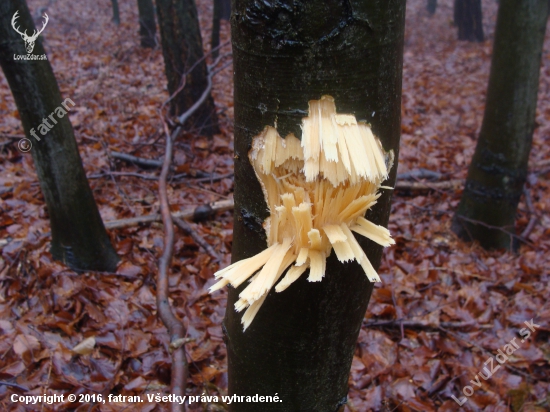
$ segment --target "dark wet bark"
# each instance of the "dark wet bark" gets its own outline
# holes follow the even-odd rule
[[[73,105],[62,98],[50,64],[47,60],[14,60],[14,55],[27,55],[23,40],[12,28],[10,24],[1,24],[0,29],[0,64],[11,88],[27,138],[31,141],[33,146],[31,151],[42,192],[46,202],[51,225],[51,252],[54,258],[63,262],[72,268],[84,270],[114,271],[118,260],[105,229],[86,178],[71,125],[67,114],[60,118],[56,113],[58,106],[63,108],[62,101],[70,109]],[[35,28],[26,3],[22,0],[1,0],[0,5],[0,20],[8,23],[15,12],[19,10],[19,26],[31,33]],[[35,45],[33,54],[42,56],[45,52],[39,37]],[[44,121],[53,127],[44,135],[40,134],[38,127]],[[40,140],[32,136],[33,132]]]
[[[177,91],[182,82],[182,75],[187,72],[196,64],[194,69],[186,76],[184,89],[170,102],[171,116],[180,115],[190,108],[200,97],[207,86],[207,69],[205,60],[197,64],[203,56],[202,41],[200,31],[197,11],[194,0],[157,0],[156,2],[160,33],[165,65],[165,70],[168,83],[168,90],[171,96]],[[186,130],[209,136],[219,132],[216,113],[213,99],[210,95],[201,107],[184,125]]]
[[[154,5],[152,0],[138,0],[139,20],[140,28],[139,32],[141,41],[141,47],[148,48],[152,48],[156,46],[156,31],[155,12]]]
[[[430,15],[434,15],[436,11],[437,7],[437,0],[428,0],[427,3],[427,10]]]
[[[120,25],[120,17],[118,0],[111,0],[112,4],[113,14],[113,19],[112,17],[113,23],[114,21],[116,25]]]
[[[534,128],[540,65],[548,10],[548,0],[525,1],[521,0],[501,0],[497,21],[485,112],[479,139],[469,170],[464,192],[453,222],[453,230],[461,237],[468,240],[478,240],[484,248],[512,248],[512,237],[506,232],[515,233],[514,224],[517,207],[526,177],[528,161]],[[476,223],[460,218],[462,217],[481,222]],[[494,226],[502,229],[492,229],[486,226]]]
[[[271,2],[256,2],[252,0],[235,0],[233,4],[232,27],[235,79],[235,200],[233,262],[249,257],[266,248],[266,238],[262,223],[268,214],[264,197],[248,157],[252,139],[268,125],[276,125],[282,137],[291,132],[301,137],[300,120],[307,115],[308,101],[326,94],[334,96],[338,112],[354,114],[358,119],[370,122],[376,135],[380,137],[386,150],[393,149],[397,157],[400,134],[401,81],[405,2],[384,0],[308,2],[303,0]],[[325,278],[320,283],[309,283],[305,274],[283,293],[270,293],[251,326],[243,333],[240,321],[242,315],[234,311],[234,304],[244,285],[236,290],[230,287],[224,328],[228,353],[229,393],[240,395],[278,395],[283,402],[261,404],[261,411],[301,411],[336,412],[346,402],[349,372],[357,338],[373,287],[357,263],[341,264],[332,253],[328,260]],[[391,194],[387,190],[368,217],[377,223],[386,225],[389,219]],[[375,268],[380,264],[382,248],[364,239],[362,244]],[[232,403],[229,407],[232,412],[259,411],[255,403]],[[393,166],[388,184],[394,184],[396,167]]]
[[[455,0],[454,5],[454,22],[458,29],[458,39],[461,40],[483,42],[484,40],[484,35],[482,21],[482,15],[481,0]]]

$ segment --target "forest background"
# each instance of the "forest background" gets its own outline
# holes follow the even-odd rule
[[[403,186],[395,192],[389,228],[397,244],[385,251],[380,272],[382,283],[376,285],[362,328],[351,369],[349,411],[384,410],[457,410],[451,395],[462,397],[462,389],[483,368],[485,360],[510,341],[529,319],[541,326],[533,338],[522,343],[505,365],[468,398],[465,410],[548,410],[550,344],[549,261],[550,154],[550,42],[547,34],[543,52],[537,115],[526,195],[520,202],[517,229],[525,234],[519,253],[488,252],[458,240],[450,229],[450,220],[458,204],[463,180],[481,127],[497,7],[497,2],[483,1],[485,40],[482,44],[458,41],[452,22],[452,0],[439,1],[435,15],[429,16],[424,0],[407,1],[403,82],[402,135],[398,173]],[[105,393],[142,394],[163,391],[169,387],[170,360],[166,330],[155,314],[155,274],[163,246],[163,229],[158,222],[110,230],[111,239],[122,260],[115,274],[77,273],[54,261],[48,253],[49,222],[31,156],[17,150],[17,136],[23,134],[17,110],[5,78],[0,74],[0,238],[10,240],[2,244],[0,267],[0,381],[15,382],[26,393],[42,393],[45,389]],[[42,37],[64,99],[71,98],[76,104],[69,113],[85,169],[104,222],[158,212],[158,169],[144,169],[116,159],[112,151],[158,160],[164,153],[163,131],[158,109],[168,97],[161,49],[140,48],[137,8],[134,1],[120,1],[121,25],[114,25],[110,1],[92,3],[59,0],[50,4],[50,22]],[[178,231],[170,277],[170,296],[177,315],[184,320],[190,342],[186,345],[190,371],[189,394],[227,394],[227,363],[221,328],[227,293],[208,294],[215,270],[229,265],[232,236],[232,213],[228,211],[191,226],[213,249],[214,255],[197,246],[191,236]],[[210,140],[191,128],[174,145],[174,176],[169,182],[169,198],[173,212],[232,198],[233,120],[232,69],[229,65],[214,78],[213,92],[222,131]],[[197,1],[205,51],[209,51],[212,3]],[[77,355],[70,350],[90,336],[97,342],[91,355]],[[0,384],[0,409],[9,411],[12,406],[7,395],[16,387]],[[421,190],[415,187],[415,170],[432,170],[434,180],[423,180]],[[221,404],[199,404],[196,410],[224,410]],[[222,20],[222,43],[229,40],[229,23]],[[37,13],[43,2],[29,0],[30,11]],[[144,403],[130,410],[152,411],[155,405]],[[101,410],[123,410],[124,405],[101,405]],[[528,233],[524,232],[532,218],[536,219]]]

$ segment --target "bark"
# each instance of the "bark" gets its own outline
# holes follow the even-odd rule
[[[186,86],[170,102],[171,116],[177,116],[187,111],[200,97],[207,86],[207,69],[205,60],[198,62],[203,56],[202,41],[200,31],[197,11],[194,0],[156,0],[157,10],[169,94],[172,95],[177,91],[184,80]],[[216,113],[213,99],[210,95],[201,107],[184,125],[185,129],[189,131],[198,131],[202,134],[209,136],[219,132]],[[183,80],[181,76],[190,71]]]
[[[87,270],[114,271],[118,260],[105,229],[86,178],[71,125],[67,114],[60,118],[54,112],[63,102],[52,68],[47,60],[14,60],[14,55],[26,55],[24,42],[9,24],[1,24],[0,29],[0,64],[7,79],[15,100],[27,138],[32,142],[33,147],[31,152],[35,165],[41,189],[46,202],[51,225],[51,252],[54,258],[63,262],[74,269]],[[0,17],[3,22],[9,22],[16,11],[20,11],[18,22],[22,29],[32,33],[35,27],[27,6],[24,0],[3,0],[0,4]],[[51,130],[44,135],[35,130],[45,120],[52,126]],[[34,48],[34,54],[42,56],[45,52],[39,37]],[[32,130],[40,141],[31,135]],[[67,101],[67,108],[73,106]]]
[[[152,0],[138,0],[137,3],[138,3],[139,17],[140,28],[139,32],[141,41],[141,47],[148,48],[154,48],[156,45],[156,31],[155,12],[154,5]]]
[[[548,0],[525,1],[519,0],[501,0],[497,21],[485,112],[479,139],[469,169],[464,192],[453,222],[453,230],[461,237],[468,240],[477,239],[484,248],[512,248],[511,237],[507,232],[515,233],[514,224],[517,207],[526,178],[534,128],[540,65],[548,10]],[[482,222],[476,224],[470,220]],[[468,221],[459,217],[465,216]],[[501,228],[492,229],[487,226]]]
[[[249,257],[266,248],[266,238],[262,223],[267,216],[267,208],[261,188],[248,158],[252,138],[261,132],[266,125],[276,125],[281,137],[291,132],[301,137],[300,121],[308,113],[308,101],[326,94],[334,96],[338,112],[354,114],[358,119],[370,122],[376,135],[380,137],[386,150],[393,149],[397,157],[400,134],[400,103],[405,2],[390,2],[386,0],[309,2],[303,0],[272,2],[256,2],[252,0],[235,0],[233,4],[232,27],[235,79],[235,196],[233,262]],[[333,253],[328,260],[325,278],[319,283],[308,283],[306,273],[283,293],[270,293],[251,326],[243,334],[240,314],[234,311],[234,304],[245,285],[237,289],[230,288],[224,328],[228,353],[229,393],[240,395],[279,395],[282,403],[262,403],[262,411],[302,411],[335,412],[346,402],[348,377],[357,338],[373,287],[358,264],[340,264]],[[368,218],[379,224],[387,224],[390,211],[390,191],[386,191]],[[366,239],[363,246],[375,268],[379,265],[382,249]],[[231,403],[228,409],[233,412],[258,411],[255,403]],[[387,184],[394,185],[396,169],[394,165]]]
[[[482,15],[481,0],[455,0],[454,5],[454,22],[458,29],[458,39],[461,40],[484,42],[484,35],[482,21]]]
[[[120,25],[120,17],[118,0],[111,0],[112,4],[113,13],[113,17],[112,19],[115,23],[116,25]]]

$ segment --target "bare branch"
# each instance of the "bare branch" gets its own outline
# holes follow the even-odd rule
[[[162,159],[160,160],[146,159],[114,151],[110,151],[110,156],[117,159],[122,160],[129,162],[135,163],[135,164],[147,167],[162,167],[163,163]]]
[[[170,338],[170,345],[185,338],[186,331],[181,321],[176,317],[168,300],[169,291],[168,280],[168,274],[171,262],[173,252],[174,236],[174,229],[168,201],[166,180],[169,172],[172,155],[173,142],[166,122],[163,122],[166,136],[166,150],[161,173],[159,180],[159,191],[160,209],[165,232],[164,241],[164,249],[163,254],[159,261],[159,268],[157,280],[157,307],[159,316],[168,330]],[[171,352],[172,361],[171,370],[171,386],[170,393],[175,396],[184,396],[188,374],[188,365],[184,345],[180,345],[176,348],[173,348]],[[178,412],[185,411],[185,405],[180,405],[174,402],[171,405],[171,412]]]
[[[215,213],[227,211],[233,209],[234,205],[233,199],[229,199],[206,205],[194,206],[179,212],[172,213],[173,218],[194,219],[200,213],[202,218],[204,218]],[[147,215],[130,218],[108,221],[104,222],[107,229],[116,229],[133,226],[143,223],[150,223],[162,220],[160,214],[153,214],[151,215]]]
[[[212,246],[207,243],[192,227],[191,224],[184,220],[176,217],[177,218],[173,218],[175,223],[181,229],[187,234],[192,237],[196,244],[201,247],[217,261],[221,261],[221,259]]]
[[[464,181],[460,179],[453,179],[448,181],[432,182],[396,181],[395,190],[415,190],[413,191],[430,190],[455,189],[464,185]]]

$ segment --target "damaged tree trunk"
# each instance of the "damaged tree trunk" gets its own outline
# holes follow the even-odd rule
[[[200,61],[203,57],[202,41],[196,6],[194,0],[156,0],[158,19],[169,94],[174,95],[185,81],[185,86],[170,102],[170,112],[172,116],[178,116],[187,111],[201,96],[207,86],[207,68],[205,60]],[[213,98],[209,95],[204,103],[184,125],[185,130],[198,132],[207,136],[211,136],[219,131],[216,112]]]
[[[18,109],[26,136],[32,145],[31,151],[42,192],[46,201],[51,227],[51,252],[54,258],[63,262],[72,268],[82,270],[115,271],[118,257],[112,246],[86,178],[67,111],[75,104],[69,99],[63,101],[52,69],[47,60],[14,60],[14,55],[27,55],[25,43],[9,24],[1,24],[0,29],[0,64],[7,79]],[[17,11],[19,11],[17,25],[31,33],[35,27],[27,6],[24,0],[3,0],[0,4],[0,17],[3,22],[9,22]],[[39,38],[34,46],[34,54],[44,55],[45,51]]]
[[[497,21],[486,104],[482,127],[474,155],[470,165],[463,195],[453,221],[453,230],[462,238],[468,240],[478,240],[484,248],[501,248],[514,249],[515,215],[527,174],[528,161],[534,129],[541,57],[549,6],[547,0],[526,1],[518,0],[501,0]]]
[[[380,138],[385,151],[393,150],[397,160],[400,131],[401,82],[405,3],[380,0],[365,2],[309,2],[305,1],[259,2],[251,0],[237,0],[233,3],[232,28],[235,80],[235,199],[233,263],[252,256],[266,248],[266,233],[262,225],[269,213],[262,189],[249,158],[253,138],[266,130],[276,130],[283,138],[291,133],[300,139],[302,119],[308,116],[309,102],[327,95],[333,96],[337,112],[352,115],[371,124],[373,133]],[[248,329],[244,333],[240,314],[233,308],[246,284],[236,289],[229,288],[228,307],[224,324],[228,356],[230,395],[278,395],[279,403],[262,403],[262,411],[305,411],[334,412],[342,410],[347,398],[349,372],[356,342],[373,286],[358,263],[341,264],[333,252],[327,260],[324,280],[314,283],[308,282],[306,273],[281,293],[271,291]],[[368,214],[368,219],[385,226],[389,218],[391,194],[386,190]],[[374,267],[379,265],[383,249],[367,239],[361,243]],[[232,412],[258,411],[255,403],[233,403],[228,406]],[[386,184],[393,185],[396,171],[395,165]]]

